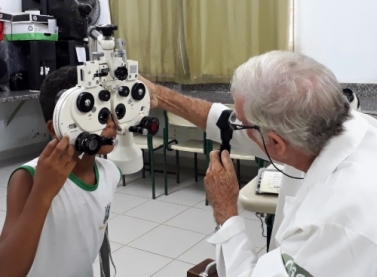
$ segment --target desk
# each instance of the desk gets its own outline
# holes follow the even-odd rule
[[[275,214],[275,212],[278,200],[278,195],[258,194],[255,193],[257,185],[258,176],[256,176],[247,184],[240,190],[239,197],[239,201],[243,209],[254,212],[258,213],[269,214]],[[273,166],[271,165],[266,168],[273,168]]]
[[[28,90],[25,90],[21,91],[12,91],[0,92],[0,103],[4,103],[17,101],[21,101],[31,99],[38,99],[39,97],[39,92],[37,91],[33,92]]]
[[[0,103],[7,103],[11,102],[20,101],[9,117],[5,120],[4,125],[7,127],[27,100],[32,99],[38,99],[39,97],[39,92],[32,92],[28,90],[24,90],[22,91],[14,91],[0,92]]]

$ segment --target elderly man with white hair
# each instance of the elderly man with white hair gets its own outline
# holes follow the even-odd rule
[[[373,221],[371,215],[377,213],[377,183],[375,179],[375,167],[377,163],[377,120],[351,109],[334,74],[323,65],[304,55],[281,51],[274,51],[252,58],[235,70],[231,85],[231,90],[235,104],[235,111],[230,117],[229,124],[235,130],[231,145],[255,156],[285,163],[284,176],[278,203],[270,251],[259,259],[245,226],[244,219],[237,213],[238,184],[233,165],[228,152],[211,152],[211,160],[205,179],[207,197],[214,210],[214,216],[218,225],[216,232],[208,241],[216,246],[217,273],[222,277],[273,276],[377,276],[377,221]],[[143,79],[151,92],[152,105],[165,109],[185,118],[206,131],[210,139],[220,142],[220,133],[216,123],[226,106],[188,97]]]

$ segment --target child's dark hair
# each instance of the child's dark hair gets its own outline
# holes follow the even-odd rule
[[[46,76],[46,77],[42,84],[40,91],[40,95],[39,99],[45,121],[47,122],[52,119],[55,106],[56,96],[60,91],[65,89],[69,89],[77,85],[77,66],[67,66],[59,69]]]

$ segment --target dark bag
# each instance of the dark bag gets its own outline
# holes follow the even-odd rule
[[[216,265],[212,259],[206,259],[206,260],[200,263],[187,271],[187,277],[218,277],[217,271],[216,269]],[[213,264],[211,267],[210,264],[213,263]]]

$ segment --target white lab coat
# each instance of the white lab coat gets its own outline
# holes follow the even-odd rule
[[[259,277],[282,276],[290,277],[325,276],[377,276],[377,221],[373,218],[377,211],[377,183],[374,170],[377,165],[377,120],[353,110],[353,118],[344,123],[346,132],[332,139],[312,164],[303,181],[284,178],[280,191],[274,226],[272,244],[275,249],[259,258],[246,230],[243,218],[239,216],[230,218],[208,241],[216,246],[217,269],[220,277]],[[244,151],[265,159],[263,151],[242,131],[233,132],[232,147],[241,147]],[[207,134],[209,139],[220,141],[220,135],[216,122],[225,106],[218,104],[213,104],[207,122]],[[300,176],[301,172],[286,166],[285,171],[294,176]]]

